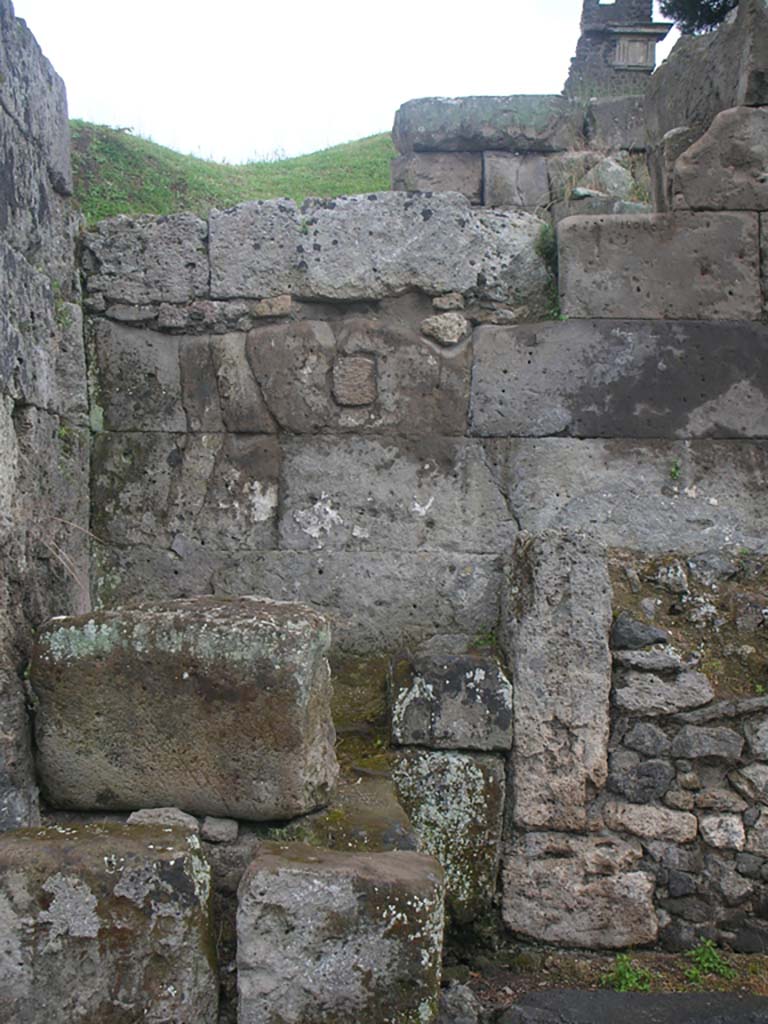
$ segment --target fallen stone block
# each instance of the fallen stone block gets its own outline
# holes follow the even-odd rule
[[[394,743],[402,745],[418,745],[441,749],[509,750],[512,744],[512,687],[496,658],[470,655],[460,655],[403,657],[395,660],[393,667],[391,701],[392,737]]]
[[[611,622],[611,592],[605,555],[599,544],[581,531],[552,531],[519,537],[507,569],[502,600],[502,638],[514,684],[514,744],[512,752],[514,822],[518,827],[580,831],[587,826],[587,806],[592,792],[606,782],[611,659],[607,641]]]
[[[66,825],[0,834],[0,918],[3,940],[0,982],[0,1019],[15,1024],[69,1024],[76,1020],[101,1021],[136,1020],[182,1024],[216,1024],[218,1004],[215,945],[209,905],[210,872],[196,835],[160,825]]]
[[[675,209],[708,210],[768,210],[768,180],[765,169],[768,158],[768,109],[762,108],[739,107],[719,112],[705,133],[675,161],[673,181],[673,201]]]
[[[658,923],[653,904],[654,881],[648,874],[634,869],[642,857],[642,848],[637,841],[624,841],[607,837],[585,837],[551,832],[531,833],[514,840],[504,858],[502,912],[505,925],[518,935],[558,945],[597,948],[620,948],[654,942],[658,932]]]
[[[256,820],[290,818],[326,804],[337,773],[330,709],[331,694],[326,656],[331,638],[327,622],[320,614],[299,605],[247,597],[230,599],[197,598],[50,620],[39,632],[30,679],[36,701],[37,768],[47,801],[59,808],[121,810],[173,806],[197,815],[217,815]]]
[[[460,192],[475,206],[483,203],[483,156],[479,153],[457,153],[410,153],[393,159],[391,166],[392,189],[396,191],[443,192]]]
[[[398,795],[420,840],[420,848],[435,857],[445,870],[446,905],[453,919],[461,923],[475,920],[489,911],[494,897],[498,870],[505,791],[506,766],[503,758],[484,755],[410,750],[399,753],[393,767],[393,777]]]
[[[243,877],[238,891],[237,958],[240,1024],[370,1024],[430,1024],[437,1017],[443,925],[442,871],[432,858],[413,853],[356,854],[335,852],[298,844],[263,843]]]
[[[735,212],[697,213],[680,212],[671,214],[568,218],[558,224],[561,309],[566,316],[582,318],[683,319],[716,320],[760,320],[761,314],[758,214]]]

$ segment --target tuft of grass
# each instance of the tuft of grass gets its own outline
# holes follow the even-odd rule
[[[695,985],[701,985],[707,976],[717,976],[731,981],[735,978],[736,972],[721,955],[711,939],[702,939],[698,945],[684,954],[686,958],[691,961],[691,965],[686,969],[685,974],[688,981]]]
[[[628,954],[621,953],[616,956],[612,969],[601,976],[600,981],[601,987],[612,989],[619,992],[628,992],[632,991],[645,992],[650,991],[651,983],[651,973],[645,968],[633,963]]]
[[[383,133],[303,156],[288,159],[255,161],[240,165],[229,165],[182,154],[132,134],[129,129],[117,129],[73,119],[70,123],[75,196],[89,225],[113,215],[168,214],[187,210],[204,217],[212,207],[224,209],[248,200],[287,197],[299,202],[311,196],[326,198],[390,189],[390,160],[396,155],[389,133]]]

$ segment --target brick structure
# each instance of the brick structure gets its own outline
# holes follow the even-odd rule
[[[581,35],[564,90],[566,95],[579,98],[587,98],[595,96],[640,94],[644,92],[648,79],[655,66],[655,45],[668,34],[671,24],[653,22],[652,0],[584,0],[581,24]]]

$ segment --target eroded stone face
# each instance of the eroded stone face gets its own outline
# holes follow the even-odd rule
[[[28,1024],[43,1020],[58,1024],[87,1019],[112,1024],[141,1019],[156,1024],[169,1020],[183,1024],[216,1024],[218,995],[214,938],[209,909],[210,870],[202,854],[197,837],[182,830],[155,825],[80,825],[21,830],[0,836],[0,922],[4,939],[0,959],[0,1016],[5,1021]]]
[[[241,880],[237,918],[239,1015],[240,1024],[311,1024],[319,1019],[341,1024],[431,1024],[437,1013],[443,924],[441,868],[432,858],[412,853],[356,854],[333,852],[299,844],[264,843]]]
[[[326,804],[337,773],[330,709],[331,694],[326,656],[331,636],[324,617],[300,605],[246,597],[233,599],[200,598],[51,620],[39,635],[30,680],[38,702],[36,729],[40,782],[54,807],[115,810],[174,805],[189,812],[258,820],[289,818]]]

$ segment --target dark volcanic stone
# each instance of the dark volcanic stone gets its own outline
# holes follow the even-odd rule
[[[670,638],[668,634],[657,627],[642,622],[633,618],[626,612],[621,612],[615,619],[611,630],[610,641],[612,649],[619,650],[639,649],[658,643],[668,643]]]

